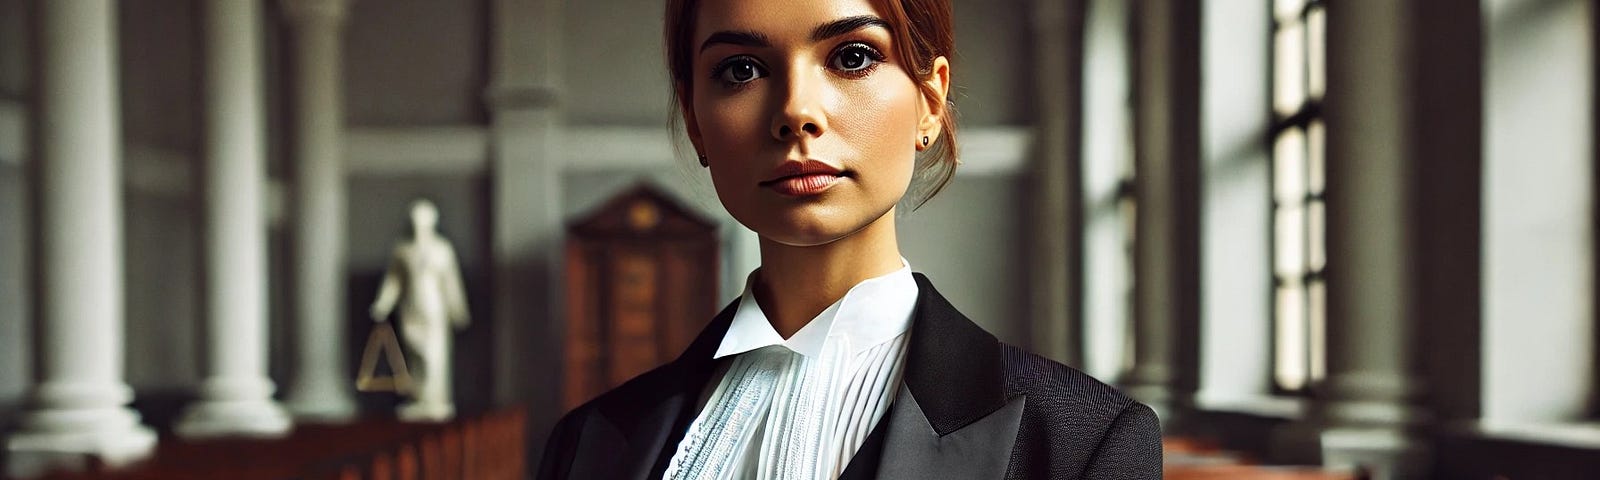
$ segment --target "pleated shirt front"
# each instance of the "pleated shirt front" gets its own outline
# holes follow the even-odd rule
[[[787,340],[779,336],[754,299],[751,287],[756,273],[751,273],[727,333],[714,358],[732,357],[718,383],[684,436],[665,472],[665,479],[714,480],[820,480],[837,478],[891,404],[902,380],[911,318],[919,291],[908,265],[897,271],[861,282]]]

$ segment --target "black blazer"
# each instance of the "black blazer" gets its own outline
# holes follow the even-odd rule
[[[998,341],[951,306],[921,274],[914,275],[920,291],[913,315],[903,385],[891,407],[844,470],[841,479],[1160,479],[1162,474],[1161,430],[1154,411],[1081,372]],[[697,411],[697,403],[717,364],[712,357],[732,320],[737,302],[721,312],[678,359],[633,379],[567,414],[554,428],[537,474],[538,479],[659,479]]]

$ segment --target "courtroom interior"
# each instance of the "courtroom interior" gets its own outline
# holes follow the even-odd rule
[[[532,479],[548,434],[565,411],[679,354],[760,265],[757,236],[727,214],[676,123],[662,45],[661,0],[0,0],[0,464],[7,479]],[[1091,374],[1156,409],[1163,425],[1167,479],[1600,479],[1600,344],[1596,57],[1600,5],[1587,0],[954,0],[953,101],[960,111],[961,165],[944,193],[898,216],[900,250],[913,269],[935,279],[952,304],[998,338]],[[444,324],[393,295],[399,285],[438,285]]]

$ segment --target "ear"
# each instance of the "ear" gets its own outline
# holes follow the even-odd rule
[[[933,60],[930,74],[927,79],[922,80],[928,90],[933,91],[934,95],[923,94],[922,116],[918,124],[919,136],[924,135],[934,139],[938,138],[942,131],[944,116],[948,113],[947,100],[950,84],[950,65],[948,59],[944,56],[939,56]]]
[[[704,151],[702,147],[702,137],[693,108],[692,100],[683,87],[677,87],[677,99],[679,99],[679,108],[686,134],[697,154],[703,155]]]

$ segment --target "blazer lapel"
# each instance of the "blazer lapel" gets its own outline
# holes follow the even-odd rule
[[[642,382],[626,389],[633,394],[605,397],[596,407],[598,412],[585,424],[570,478],[659,479],[678,444],[697,412],[698,400],[716,366],[713,356],[730,324],[738,303],[736,300],[715,317],[679,358],[665,366],[659,375],[645,375],[631,382]]]
[[[907,354],[904,383],[891,409],[844,472],[840,479],[1002,478],[1007,470],[1026,401],[1025,397],[1005,398],[1002,351],[999,341],[966,318],[945,300],[922,274],[914,274],[920,291]]]

